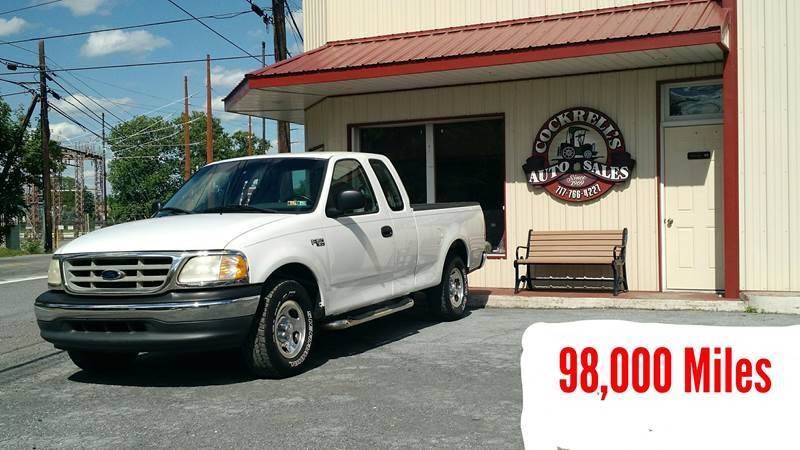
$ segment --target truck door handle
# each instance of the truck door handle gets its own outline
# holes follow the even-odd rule
[[[381,229],[381,233],[383,237],[388,238],[393,236],[393,229],[389,226],[383,226]]]

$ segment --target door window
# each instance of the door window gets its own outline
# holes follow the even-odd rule
[[[378,211],[378,206],[373,191],[366,174],[363,168],[358,161],[351,159],[337,161],[334,167],[328,201],[328,205],[334,205],[336,196],[340,193],[347,190],[356,190],[361,192],[365,199],[365,207],[352,211],[347,214],[349,216],[374,213]]]

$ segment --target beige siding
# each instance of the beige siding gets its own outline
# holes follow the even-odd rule
[[[306,114],[307,147],[324,144],[326,150],[346,150],[348,124],[503,113],[505,117],[506,151],[506,193],[507,247],[511,249],[525,243],[528,228],[542,230],[577,229],[611,229],[628,227],[630,232],[628,260],[631,290],[658,291],[658,245],[656,155],[657,129],[657,81],[717,75],[721,73],[721,64],[704,64],[556,78],[330,98],[309,109]],[[534,134],[549,116],[569,106],[590,106],[604,111],[617,121],[623,131],[629,149],[637,161],[634,177],[629,184],[617,187],[598,201],[576,205],[558,201],[539,189],[532,189],[526,184],[521,166],[530,154]],[[489,260],[485,268],[470,276],[474,286],[511,287],[513,276],[512,258]]]
[[[330,41],[422,30],[556,14],[649,2],[652,0],[434,0],[303,0],[304,12],[305,51],[316,48]]]
[[[800,190],[796,185],[800,171],[800,57],[800,33],[797,26],[800,21],[800,2],[793,0],[738,0],[739,16],[740,150],[741,281],[743,290],[800,291]]]

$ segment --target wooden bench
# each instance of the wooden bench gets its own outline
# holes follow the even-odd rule
[[[528,290],[533,290],[533,280],[575,280],[569,277],[532,277],[534,265],[610,265],[613,278],[579,278],[588,281],[612,281],[615,296],[621,291],[627,291],[628,287],[625,263],[627,236],[627,228],[620,230],[588,231],[529,231],[527,245],[517,247],[514,264],[515,272],[515,293],[519,292],[521,284],[525,284]],[[526,266],[526,274],[520,277],[519,266]],[[519,252],[524,249],[524,258]]]

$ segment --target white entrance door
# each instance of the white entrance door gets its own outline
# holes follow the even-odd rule
[[[723,236],[722,209],[722,125],[699,125],[665,128],[664,139],[664,191],[665,201],[664,220],[666,289],[671,290],[723,290],[722,241]]]

